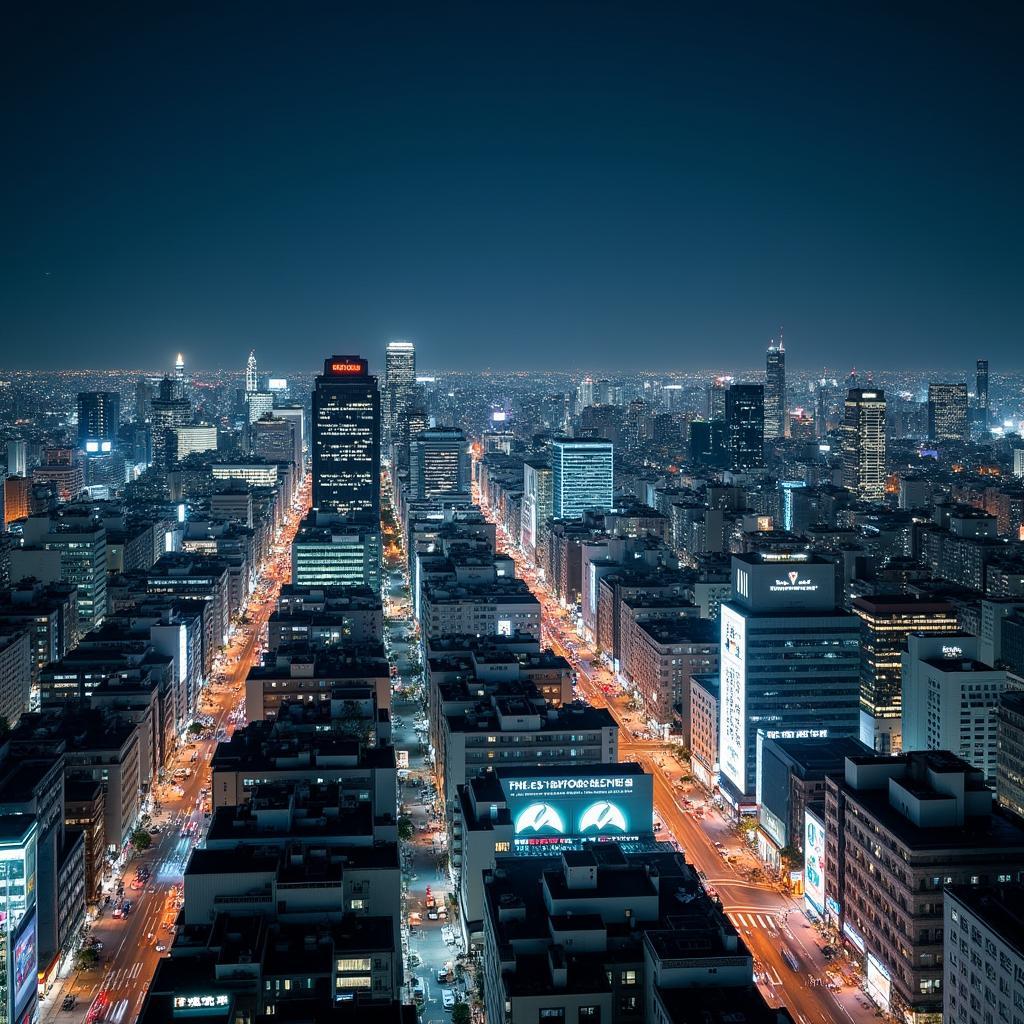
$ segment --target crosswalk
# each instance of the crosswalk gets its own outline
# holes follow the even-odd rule
[[[736,912],[728,912],[727,916],[730,921],[738,930],[757,929],[766,931],[770,933],[778,933],[780,926],[779,918],[772,913]]]

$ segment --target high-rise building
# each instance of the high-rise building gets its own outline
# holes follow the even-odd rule
[[[928,390],[928,435],[930,440],[943,441],[966,441],[968,437],[968,408],[967,387],[966,383],[930,383]]]
[[[398,442],[400,420],[403,415],[407,414],[413,402],[416,388],[416,370],[415,347],[411,341],[393,341],[388,343],[386,351],[384,394],[384,410],[383,425],[384,437],[390,458],[390,447]]]
[[[186,382],[184,357],[182,353],[178,353],[175,364],[175,380],[179,386],[179,394],[183,395]]]
[[[11,476],[26,477],[28,473],[28,446],[26,440],[12,439],[7,441],[7,474]]]
[[[168,461],[168,433],[172,428],[190,423],[192,419],[191,403],[182,394],[180,382],[165,376],[158,386],[158,393],[151,403],[151,423],[154,465],[161,468],[166,468]]]
[[[864,991],[886,1015],[915,1024],[942,1020],[944,958],[963,955],[963,948],[944,926],[944,894],[950,886],[968,885],[973,889],[992,882],[1015,881],[1024,856],[1024,830],[993,805],[993,795],[981,771],[947,750],[909,752],[898,756],[848,757],[843,772],[826,776],[823,864],[825,910],[830,922],[859,953],[865,972]],[[989,950],[975,964],[975,975],[994,978],[981,964],[993,968],[999,959]],[[981,982],[973,982],[967,994],[981,995]],[[990,1019],[979,1010],[970,1016],[971,1022]],[[1010,1020],[991,1012],[991,1020]]]
[[[409,440],[409,492],[411,498],[422,499],[444,494],[468,492],[470,487],[466,436],[459,428],[436,427],[419,431]]]
[[[301,465],[302,455],[298,424],[292,419],[268,414],[252,424],[253,451],[256,456],[271,462],[287,462],[297,467]]]
[[[954,634],[958,628],[955,608],[946,602],[924,600],[909,594],[889,594],[854,598],[851,610],[862,620],[861,647],[860,740],[882,754],[897,753],[901,750],[902,694],[902,656],[910,633],[933,636]]]
[[[974,1024],[980,1018],[975,1003],[989,1007],[983,1019],[1009,1021],[1021,1015],[1014,1010],[1024,1006],[1024,950],[1021,938],[1024,933],[1024,886],[1015,878],[1000,884],[991,878],[989,885],[957,885],[946,888],[944,903],[944,930],[946,949],[944,956],[942,1021],[946,1024]],[[985,972],[977,970],[978,963],[985,963]]]
[[[851,388],[845,403],[845,415],[843,427],[843,478],[845,486],[863,498],[876,501],[884,498],[886,477],[886,404],[884,391]]]
[[[766,379],[764,395],[764,436],[765,440],[783,437],[786,433],[786,418],[787,412],[786,389],[785,351],[781,335],[777,345],[774,340],[768,346],[766,358]]]
[[[613,442],[601,439],[556,438],[551,442],[552,488],[552,516],[561,519],[575,519],[592,510],[607,511],[613,507]]]
[[[707,418],[713,421],[718,420],[725,421],[726,395],[733,378],[718,376],[712,380],[707,389]]]
[[[729,468],[734,471],[743,472],[760,468],[764,466],[763,455],[765,404],[764,386],[748,384],[734,384],[727,390],[725,405],[726,437],[729,454]]]
[[[257,392],[259,388],[257,363],[254,350],[251,350],[248,356],[245,374],[245,390],[247,395]]]
[[[151,405],[153,398],[153,384],[151,380],[141,376],[135,386],[135,423],[144,425],[150,421],[151,413]]]
[[[579,385],[578,392],[577,413],[594,404],[594,380],[588,375],[583,378]]]
[[[987,359],[978,359],[976,363],[976,392],[978,420],[983,430],[987,430],[990,422],[989,403],[989,364]]]
[[[374,525],[379,525],[380,509],[381,415],[377,378],[368,374],[368,361],[358,356],[341,355],[325,359],[324,373],[316,378],[312,402],[312,435],[313,507],[323,514],[367,517]]]
[[[721,605],[720,692],[720,767],[722,792],[735,808],[752,806],[757,791],[757,741],[788,736],[814,738],[857,736],[859,729],[860,622],[837,608],[835,568],[831,561],[812,555],[750,554],[732,557],[732,597]]]
[[[544,458],[525,459],[524,464],[523,496],[521,510],[520,545],[530,562],[535,565],[538,563],[538,548],[543,539],[547,521],[552,517],[552,473],[550,463]]]
[[[982,663],[977,659],[979,639],[971,634],[960,633],[944,637],[910,635],[907,640],[907,650],[902,656],[902,739],[904,751],[941,749],[953,750],[984,774],[990,783],[996,783],[998,715],[1000,696],[1007,686],[1007,672]]]
[[[91,455],[112,452],[117,445],[120,416],[120,395],[115,392],[97,391],[79,393],[77,398],[78,410],[78,434],[79,448]]]

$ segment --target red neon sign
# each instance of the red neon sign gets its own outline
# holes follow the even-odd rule
[[[362,373],[364,369],[363,364],[346,362],[331,362],[331,372],[340,374],[357,373]]]

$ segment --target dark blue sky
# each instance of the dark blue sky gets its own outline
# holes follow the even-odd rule
[[[150,5],[6,16],[4,48],[0,366],[163,366],[181,349],[193,366],[239,365],[252,346],[267,369],[313,368],[330,350],[366,352],[376,364],[389,338],[415,339],[424,368],[706,368],[759,366],[767,339],[784,323],[792,366],[965,366],[977,356],[989,357],[994,371],[1024,368],[1024,177],[1019,5],[717,5],[698,14],[681,4],[326,5],[188,4],[175,13],[143,13]]]

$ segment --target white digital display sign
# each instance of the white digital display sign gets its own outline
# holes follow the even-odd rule
[[[824,913],[824,866],[825,840],[824,831],[817,819],[805,811],[804,840],[804,898],[820,914]]]
[[[745,619],[732,608],[723,605],[721,612],[720,756],[720,770],[741,793],[746,791],[746,771],[745,642]]]
[[[869,997],[886,1012],[890,1010],[891,996],[891,977],[889,972],[872,954],[868,953],[867,960],[866,986]]]

